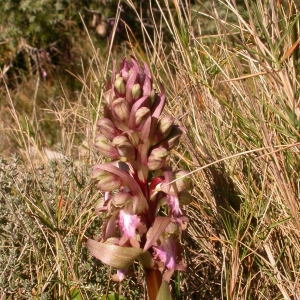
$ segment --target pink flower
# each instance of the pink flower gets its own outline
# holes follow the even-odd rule
[[[175,270],[177,257],[176,245],[176,241],[171,237],[163,237],[161,238],[160,239],[160,245],[153,247],[155,249],[157,257],[161,262],[163,262],[167,269],[171,270]]]
[[[120,245],[124,244],[129,240],[133,247],[139,247],[139,243],[136,239],[136,232],[139,227],[141,227],[140,218],[136,215],[131,213],[125,209],[121,209],[119,213],[119,228],[122,235],[122,236],[120,240]]]
[[[119,282],[123,281],[125,279],[127,272],[128,274],[128,269],[118,269],[116,274],[113,275],[112,278],[114,281]]]
[[[181,211],[179,203],[179,199],[178,199],[177,195],[167,195],[167,202],[168,202],[170,209],[171,207],[172,215],[175,217],[177,217],[182,215],[182,211]]]

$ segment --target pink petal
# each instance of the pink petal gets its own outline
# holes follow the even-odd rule
[[[182,214],[182,212],[179,205],[179,200],[177,195],[172,195],[168,194],[167,197],[167,201],[172,211],[172,215],[175,217],[181,216]]]
[[[171,270],[172,269],[174,270],[176,266],[176,260],[177,256],[176,249],[176,243],[174,239],[170,237],[166,237],[168,238],[161,238],[161,244],[158,246],[154,247],[156,251],[156,254],[161,262],[163,262],[167,268],[167,269]]]
[[[127,272],[128,274],[128,269],[120,269],[122,270],[117,270],[117,274],[119,281],[120,282],[124,280],[125,279]]]
[[[136,215],[131,214],[127,212],[123,209],[124,210],[120,210],[119,215],[119,226],[121,233],[126,239],[126,241],[131,238],[135,238],[136,234],[137,227],[140,225],[140,221],[138,216]]]

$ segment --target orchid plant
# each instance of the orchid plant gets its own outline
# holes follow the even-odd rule
[[[174,118],[162,114],[166,99],[164,88],[160,84],[160,93],[156,93],[153,87],[152,76],[148,65],[144,62],[144,68],[140,67],[137,61],[132,56],[131,61],[123,59],[118,73],[113,67],[112,77],[104,94],[104,117],[96,123],[100,133],[96,137],[95,146],[102,155],[110,159],[109,163],[94,165],[92,172],[92,177],[97,189],[103,192],[103,196],[96,205],[95,212],[103,216],[102,232],[98,240],[88,239],[87,246],[90,253],[98,259],[117,270],[112,279],[121,282],[125,277],[129,267],[137,260],[143,265],[146,281],[149,300],[160,299],[172,299],[168,284],[175,270],[185,271],[186,267],[183,257],[183,249],[180,243],[182,232],[186,229],[188,221],[182,206],[189,204],[192,198],[188,191],[191,187],[191,181],[186,170],[174,171],[168,164],[170,157],[170,152],[177,144],[181,135],[186,130],[182,127],[174,124]]]

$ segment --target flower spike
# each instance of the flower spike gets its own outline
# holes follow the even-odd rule
[[[102,232],[98,241],[89,239],[87,245],[91,254],[104,263],[117,269],[112,279],[119,282],[124,280],[130,266],[137,259],[143,266],[145,271],[149,300],[162,299],[172,299],[167,285],[175,270],[184,271],[183,250],[180,243],[182,231],[186,229],[188,219],[182,206],[190,203],[192,198],[188,191],[192,188],[187,170],[175,171],[168,165],[171,151],[178,143],[181,135],[186,131],[183,127],[176,125],[173,117],[162,114],[166,99],[164,87],[160,84],[160,93],[156,93],[153,87],[151,71],[145,62],[142,68],[133,56],[130,61],[123,59],[118,72],[114,64],[111,80],[107,84],[104,94],[104,117],[98,121],[97,126],[99,133],[96,138],[95,146],[103,156],[112,159],[110,163],[94,165],[91,176],[97,188],[105,195],[97,201],[95,210],[96,214],[103,217]]]

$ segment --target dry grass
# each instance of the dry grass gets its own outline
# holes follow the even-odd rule
[[[144,25],[138,8],[132,7],[141,21],[141,27],[144,34],[144,43],[140,44],[135,37],[133,29],[128,28],[128,47],[122,51],[149,63],[156,79],[164,84],[168,96],[167,113],[176,117],[178,123],[182,124],[189,130],[180,147],[173,152],[173,164],[190,170],[194,180],[194,202],[187,208],[190,218],[189,235],[185,241],[186,258],[190,268],[185,275],[176,277],[172,283],[174,298],[183,299],[300,299],[300,231],[299,210],[300,188],[300,152],[299,53],[298,37],[300,13],[292,0],[286,6],[279,2],[245,1],[245,7],[237,6],[235,1],[226,0],[204,6],[198,1],[190,8],[186,1],[165,1],[153,2],[148,15],[153,16],[152,27]],[[67,181],[63,203],[58,192],[54,198],[55,206],[48,207],[40,177],[35,175],[38,169],[34,163],[29,168],[40,198],[34,198],[22,191],[28,214],[33,214],[35,224],[41,231],[47,244],[47,252],[52,259],[46,260],[34,245],[34,241],[27,241],[32,253],[40,258],[30,265],[38,270],[30,274],[39,278],[39,287],[44,286],[50,277],[56,275],[55,299],[70,297],[70,289],[78,288],[82,299],[106,292],[107,280],[98,290],[86,281],[86,269],[77,272],[72,261],[75,257],[66,250],[65,237],[77,235],[75,260],[84,266],[87,258],[84,252],[84,236],[93,220],[92,207],[97,195],[91,190],[86,181],[76,188],[79,179]],[[112,60],[121,58],[109,47],[104,58],[94,48],[94,58],[78,77],[83,87],[76,100],[63,96],[61,100],[47,110],[57,127],[52,128],[60,137],[60,152],[76,163],[76,175],[100,159],[93,148],[94,126],[101,113],[102,88],[108,76]],[[39,157],[46,158],[41,150],[40,134],[37,130],[33,138],[31,127],[35,130],[38,122],[21,122],[11,98],[10,103],[11,115],[15,122],[13,134],[22,150],[25,162],[33,162],[29,149],[39,149]],[[127,297],[133,299],[141,299],[136,293],[142,288],[141,281],[136,288],[133,282],[128,281],[123,288]],[[64,221],[69,215],[73,216],[72,224],[65,224],[67,232],[51,231],[51,226],[57,222],[58,213]],[[74,216],[69,198],[80,207]],[[40,218],[49,217],[49,225],[42,228]],[[210,20],[211,33],[202,23],[205,18]],[[13,206],[12,211],[16,211],[22,222],[22,214]],[[69,173],[63,172],[60,178],[68,179]],[[168,40],[163,36],[168,30]],[[95,224],[90,232],[96,232]],[[35,234],[28,232],[29,238]]]
[[[187,243],[190,271],[187,275],[187,281],[182,281],[182,288],[186,299],[296,299],[300,293],[299,252],[300,223],[299,218],[299,152],[300,148],[299,137],[299,41],[294,34],[299,32],[299,12],[292,0],[286,7],[275,1],[266,4],[259,0],[256,4],[245,1],[245,8],[237,7],[234,1],[221,1],[210,7],[199,6],[189,11],[184,1],[165,2],[160,11],[165,25],[171,33],[173,41],[167,49],[162,40],[161,29],[157,24],[154,38],[145,34],[147,48],[141,57],[147,57],[169,93],[168,113],[177,117],[178,122],[183,124],[190,130],[181,149],[174,153],[174,163],[187,165],[194,177],[195,185],[194,194],[195,200],[189,209],[191,224],[189,231],[191,240]],[[201,24],[203,17],[209,17],[215,24],[215,33],[208,36]]]

